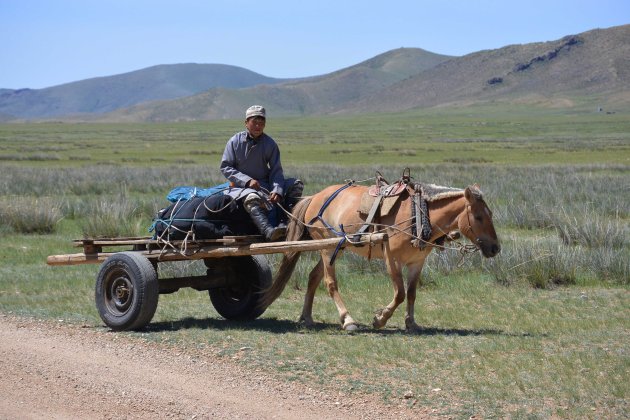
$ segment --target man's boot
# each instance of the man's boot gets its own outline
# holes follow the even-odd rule
[[[251,205],[246,208],[248,211],[252,220],[257,228],[264,237],[267,242],[274,242],[282,240],[286,237],[286,227],[274,227],[271,225],[267,216],[263,209],[258,205]]]

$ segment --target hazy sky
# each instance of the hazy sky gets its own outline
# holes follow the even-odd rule
[[[401,47],[417,47],[436,53],[459,56],[478,51],[516,44],[547,41],[597,28],[605,28],[630,23],[630,0],[505,0],[364,1],[294,0],[288,1],[200,0],[0,0],[0,88],[41,88],[89,78],[123,73],[159,64],[190,63],[216,63],[237,65],[270,77],[299,77],[323,74],[353,65],[389,50]]]

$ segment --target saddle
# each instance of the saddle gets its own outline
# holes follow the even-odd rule
[[[412,234],[415,239],[412,240],[412,246],[422,249],[426,246],[426,241],[431,237],[431,227],[428,215],[426,200],[422,198],[422,185],[413,183],[410,176],[410,169],[406,168],[398,181],[393,184],[389,184],[377,170],[375,185],[370,186],[367,192],[363,194],[358,212],[367,215],[364,223],[353,237],[353,241],[357,241],[361,239],[361,235],[367,232],[377,218],[388,215],[406,191],[412,198]]]
[[[360,206],[358,210],[361,215],[368,215],[365,223],[371,223],[373,219],[390,214],[392,209],[407,189],[407,185],[399,181],[390,185],[372,185],[362,196]]]
[[[372,197],[381,197],[385,198],[398,196],[406,190],[407,184],[402,181],[402,179],[395,183],[391,185],[385,184],[378,184],[370,186],[367,193]]]
[[[362,234],[366,233],[375,220],[383,216],[388,215],[407,189],[410,180],[409,169],[405,169],[401,178],[395,184],[389,184],[384,178],[380,172],[376,171],[376,180],[375,184],[369,187],[367,192],[363,194],[358,212],[367,215],[364,223],[354,236],[352,241],[358,241]]]

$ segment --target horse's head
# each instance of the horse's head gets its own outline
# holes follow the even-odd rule
[[[460,215],[458,219],[458,227],[461,233],[480,249],[484,257],[488,258],[496,256],[500,251],[500,245],[495,230],[492,219],[492,213],[483,199],[482,194],[477,185],[466,188],[465,193],[466,205],[465,209]]]

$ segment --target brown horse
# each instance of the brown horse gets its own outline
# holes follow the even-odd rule
[[[414,307],[417,286],[425,259],[434,247],[444,243],[444,239],[452,239],[449,233],[457,230],[471,241],[486,258],[495,256],[501,249],[492,221],[492,214],[484,201],[478,186],[471,186],[463,190],[443,187],[446,193],[436,195],[427,201],[428,214],[431,226],[431,235],[424,242],[427,246],[417,246],[419,238],[412,235],[414,193],[409,187],[401,194],[399,199],[388,214],[380,217],[373,231],[386,232],[389,239],[378,246],[349,246],[344,249],[368,258],[380,258],[384,260],[394,288],[394,299],[376,314],[372,324],[376,328],[382,328],[399,305],[407,298],[405,324],[408,331],[419,328],[414,319]],[[335,185],[299,202],[293,211],[293,216],[288,228],[288,240],[299,240],[307,235],[314,239],[321,239],[344,235],[352,241],[352,234],[358,231],[365,221],[366,216],[358,212],[362,198],[369,187],[354,185]],[[329,294],[337,305],[342,329],[353,330],[358,327],[347,309],[339,293],[334,264],[335,250],[320,250],[321,258],[310,274],[300,321],[307,326],[313,326],[312,308],[316,290],[323,277]],[[266,307],[279,297],[291,276],[301,253],[285,253],[272,285],[264,294],[262,301]],[[405,266],[408,270],[406,291],[404,285],[402,273]],[[411,243],[415,238],[416,246]]]

